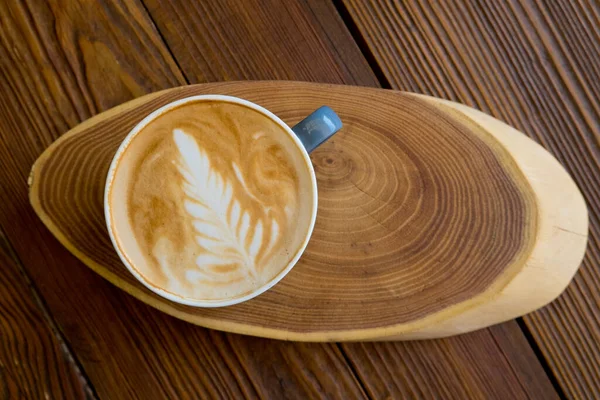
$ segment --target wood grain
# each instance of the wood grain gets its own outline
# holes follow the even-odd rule
[[[528,371],[536,370],[537,365],[527,365],[529,359],[537,363],[530,349],[521,360],[510,357],[489,359],[489,355],[498,352],[503,345],[496,342],[496,337],[508,336],[518,340],[521,333],[515,321],[458,337],[425,342],[379,343],[342,344],[342,348],[352,353],[351,363],[358,375],[365,383],[365,389],[370,398],[411,398],[502,399],[558,399],[557,395],[546,376],[539,374],[528,376]],[[515,368],[515,374],[499,374],[495,372],[508,368]],[[471,345],[473,338],[481,338],[478,346]],[[436,385],[431,385],[431,380],[435,379]]]
[[[270,343],[269,357],[263,368],[247,367],[243,348],[252,349],[255,342],[205,330],[177,320],[142,304],[90,271],[66,251],[43,226],[27,204],[27,178],[31,164],[54,139],[89,116],[146,92],[171,87],[185,82],[140,3],[135,1],[87,2],[66,1],[54,2],[4,2],[0,3],[0,185],[0,225],[5,228],[26,271],[39,289],[51,313],[100,397],[113,398],[182,398],[249,397],[260,398],[305,397],[320,391],[339,398],[363,397],[361,389],[336,346],[311,345],[302,347],[282,342]],[[318,363],[298,355],[312,353]]]
[[[2,231],[0,231],[0,399],[23,398],[49,398],[74,399],[93,398],[93,394],[70,357],[68,351],[55,335],[44,311],[36,301],[33,292],[21,270]]]
[[[364,86],[378,86],[375,77],[330,2],[318,0],[286,1],[285,5],[279,0],[249,0],[241,2],[237,0],[213,0],[190,3],[184,0],[144,0],[149,12],[186,77],[190,83],[237,80],[301,80],[317,82],[354,84]]]
[[[516,345],[526,339],[523,331],[516,320],[506,323],[497,325],[490,328],[489,332],[493,337],[498,347],[503,353],[508,364],[510,364],[519,382],[519,384],[527,394],[527,397],[533,399],[560,398],[562,393],[557,392],[554,386],[556,381],[551,382],[549,376],[542,372],[542,368],[533,347],[521,347],[516,351],[507,351],[507,349],[515,349]]]
[[[597,99],[599,95],[597,61],[600,57],[598,21],[600,14],[596,2],[545,2],[523,1],[497,2],[441,2],[434,4],[375,1],[368,4],[359,1],[345,0],[345,5],[376,64],[393,88],[430,94],[465,103],[488,112],[527,133],[551,151],[566,167],[582,190],[590,209],[590,241],[586,258],[580,271],[564,295],[546,309],[525,318],[526,323],[565,393],[569,398],[597,398],[600,392],[600,345],[600,312],[598,308],[599,254],[598,190],[595,184],[598,178],[600,120]]]
[[[0,393],[3,399],[23,399],[24,397],[18,386],[16,382],[12,376],[5,373],[6,372],[0,369]]]
[[[319,341],[438,337],[464,332],[517,317],[556,298],[577,270],[585,249],[588,216],[581,195],[557,161],[525,136],[485,115],[452,103],[382,90],[279,81],[268,81],[186,86],[153,94],[99,115],[68,132],[39,158],[32,169],[30,198],[37,213],[64,245],[93,269],[137,297],[170,314],[204,326],[241,333],[285,339]],[[150,292],[128,272],[112,249],[103,214],[103,191],[108,168],[116,148],[136,123],[158,107],[181,98],[205,93],[235,95],[261,104],[292,125],[325,102],[335,109],[347,126],[313,154],[319,189],[319,219],[306,252],[288,276],[268,292],[243,304],[215,309],[178,305]],[[556,209],[567,209],[571,212],[560,219]]]

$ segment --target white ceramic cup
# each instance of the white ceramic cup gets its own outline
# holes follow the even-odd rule
[[[198,307],[221,307],[237,304],[253,298],[265,292],[281,280],[295,265],[304,251],[312,234],[317,214],[318,193],[314,168],[309,157],[309,152],[325,141],[341,128],[342,124],[338,116],[327,106],[321,107],[307,117],[292,129],[273,113],[262,107],[249,101],[235,97],[222,95],[201,95],[181,99],[163,106],[151,113],[136,125],[125,138],[118,149],[111,163],[106,181],[104,197],[104,213],[109,234],[114,247],[122,262],[135,277],[150,290],[167,299],[182,304]],[[131,264],[125,254],[128,249],[121,248],[117,241],[113,219],[113,212],[109,199],[110,188],[118,171],[117,167],[133,138],[141,132],[144,127],[164,113],[186,103],[196,101],[215,101],[236,103],[258,111],[282,127],[296,145],[299,153],[308,166],[312,188],[312,197],[301,199],[313,203],[312,212],[304,240],[289,263],[281,268],[280,273],[263,285],[246,295],[230,299],[220,300],[199,300],[182,297],[162,289],[150,283]]]

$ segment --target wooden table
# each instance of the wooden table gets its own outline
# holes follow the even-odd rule
[[[600,398],[600,167],[600,8],[595,0],[501,1],[283,0],[49,0],[1,0],[0,5],[0,383],[0,398],[103,398],[107,399],[196,398],[374,398],[505,399]],[[77,261],[49,233],[34,214],[27,200],[27,178],[32,161],[56,138],[88,117],[145,93],[191,83],[246,79],[289,79],[391,88],[428,94],[469,104],[511,124],[541,143],[563,163],[581,187],[590,208],[591,234],[587,256],[578,275],[561,298],[532,315],[478,332],[442,340],[415,342],[316,344],[281,342],[202,329],[165,315],[117,289]]]

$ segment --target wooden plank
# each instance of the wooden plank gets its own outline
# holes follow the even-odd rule
[[[508,362],[511,366],[518,378],[519,382],[526,392],[529,398],[534,399],[540,398],[544,399],[559,398],[561,393],[553,387],[549,377],[545,373],[537,356],[533,348],[529,346],[519,345],[528,341],[516,320],[491,327],[489,331],[493,336],[498,346],[502,349]],[[505,349],[510,349],[517,346],[518,351],[514,351],[506,352]]]
[[[453,338],[430,341],[391,343],[365,343],[342,346],[346,352],[353,355],[349,359],[358,375],[365,384],[365,389],[371,398],[425,398],[502,399],[533,398],[547,399],[558,398],[548,380],[543,374],[531,349],[521,346],[523,353],[509,352],[505,357],[489,356],[518,345],[524,339],[515,321]],[[502,344],[497,342],[497,336],[511,339]],[[499,372],[514,369],[514,376]]]
[[[356,44],[350,41],[349,33],[331,3],[319,1],[287,2],[285,9],[276,1],[245,1],[243,7],[232,1],[205,1],[194,8],[181,1],[146,0],[145,4],[187,78],[193,82],[203,82],[214,79],[269,79],[280,78],[373,86],[378,86],[375,76],[359,53]],[[382,349],[391,349],[404,357],[417,360],[426,356],[430,364],[438,368],[437,372],[426,375],[428,380],[408,379],[416,394],[426,390],[439,398],[457,397],[466,392],[493,394],[495,388],[500,393],[506,393],[504,386],[510,386],[517,398],[537,395],[553,399],[556,395],[545,374],[517,325],[513,323],[489,334],[476,333],[444,340],[444,348],[435,342],[372,344],[344,344],[342,349],[355,368],[364,361],[365,347],[369,352]],[[367,390],[380,382],[405,379],[405,371],[401,364],[382,359],[368,367],[368,373],[358,373]],[[455,370],[464,371],[461,376],[465,383],[448,386],[444,380],[446,376],[451,376]],[[469,358],[465,348],[486,349],[477,353],[479,357]],[[445,355],[449,350],[460,356],[450,358]],[[220,76],[214,72],[215,68],[226,72]],[[374,396],[386,393],[370,390]],[[305,48],[305,53],[298,53],[299,48]],[[327,51],[319,50],[326,45]],[[515,366],[516,361],[524,363]],[[321,67],[328,73],[320,72]]]
[[[600,222],[598,218],[600,207],[598,188],[600,151],[600,106],[597,100],[600,96],[599,66],[600,62],[600,9],[595,1],[572,2],[566,1],[541,2],[518,0],[503,2],[438,2],[434,4],[415,2],[404,4],[383,0],[367,3],[357,0],[344,0],[345,7],[368,45],[369,50],[391,87],[430,94],[462,102],[486,111],[525,132],[545,146],[562,162],[581,188],[590,209],[590,238],[587,255],[578,275],[560,298],[544,309],[525,318],[526,324],[567,397],[572,398],[598,398],[600,393],[600,297],[598,289],[600,284]]]
[[[46,230],[30,208],[27,198],[27,176],[34,159],[58,136],[81,121],[98,112],[144,93],[186,83],[140,3],[133,0],[106,2],[0,2],[0,204],[0,221],[24,266],[46,302],[62,333],[78,358],[100,398],[178,398],[257,397],[262,398],[307,397],[360,398],[365,396],[336,345],[298,345],[291,343],[265,341],[202,329],[170,317],[135,300],[90,271],[67,252]]]
[[[0,399],[17,398],[43,399],[48,398],[73,399],[94,398],[92,391],[76,366],[66,348],[55,335],[45,312],[34,296],[33,290],[23,274],[20,266],[2,232],[0,230]]]
[[[228,80],[261,80],[280,79],[352,84],[366,86],[378,86],[375,77],[331,4],[318,0],[282,2],[278,0],[253,0],[241,2],[237,0],[190,2],[182,0],[144,0],[145,5],[190,84]]]

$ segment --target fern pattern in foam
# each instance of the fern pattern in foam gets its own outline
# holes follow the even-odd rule
[[[182,188],[186,197],[184,205],[196,234],[195,240],[203,251],[196,259],[196,268],[186,270],[186,278],[192,282],[201,280],[216,283],[229,283],[237,279],[256,279],[258,272],[258,263],[269,256],[278,238],[279,228],[275,220],[265,220],[269,212],[266,208],[263,217],[251,216],[236,197],[234,185],[218,172],[213,169],[209,156],[198,144],[194,137],[179,129],[173,129],[173,139],[179,151],[179,159],[175,163],[182,178]],[[239,166],[231,164],[242,187],[246,190],[246,184],[240,176]]]

